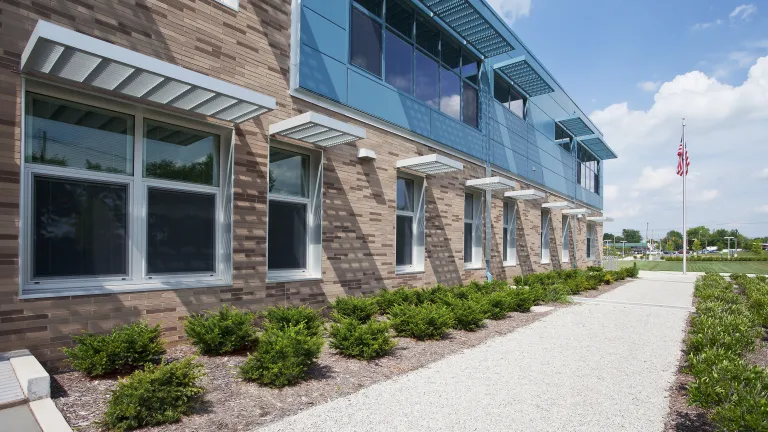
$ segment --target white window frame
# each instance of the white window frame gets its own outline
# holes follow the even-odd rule
[[[570,260],[570,254],[569,233],[571,228],[570,223],[570,216],[564,214],[562,217],[563,220],[562,225],[562,256],[561,261],[564,263],[568,263]]]
[[[483,268],[482,228],[483,214],[483,193],[478,191],[470,190],[466,190],[463,196],[472,195],[473,199],[473,219],[463,219],[462,234],[464,233],[464,223],[472,223],[472,260],[468,262],[464,257],[464,269],[478,269]],[[462,254],[465,246],[462,242]]]
[[[551,213],[548,209],[541,209],[541,234],[540,238],[541,242],[541,264],[548,264],[551,262],[550,239],[550,235]]]
[[[239,0],[216,0],[217,2],[222,4],[236,11],[240,10],[239,9]]]
[[[266,234],[267,240],[267,283],[306,280],[318,280],[322,278],[321,260],[322,256],[322,173],[323,151],[270,139],[268,153],[272,153],[270,148],[275,147],[291,152],[308,155],[309,157],[308,197],[299,197],[268,192]],[[298,203],[307,205],[306,215],[307,219],[306,260],[307,266],[303,269],[288,269],[272,270],[268,268],[269,259],[268,255],[269,247],[269,202],[272,200],[289,203]]]
[[[20,298],[37,298],[125,292],[225,286],[232,284],[232,277],[233,139],[233,129],[161,111],[80,90],[24,78],[22,84],[21,168],[20,245]],[[32,196],[34,176],[41,176],[91,182],[126,184],[128,193],[127,266],[127,274],[118,276],[34,278],[32,274],[33,258],[32,237],[33,223],[29,219],[34,214]],[[129,115],[134,117],[133,146],[133,176],[26,162],[26,103],[28,92]],[[147,242],[147,195],[149,187],[184,192],[193,192],[214,195],[216,205],[214,272],[152,275],[147,274],[146,254]],[[144,177],[144,118],[151,120],[219,135],[219,186],[213,186]]]
[[[517,202],[514,200],[505,200],[503,203],[503,228],[507,229],[506,248],[502,254],[506,253],[506,259],[503,259],[503,266],[513,266],[517,265]],[[502,248],[504,245],[502,242]]]
[[[411,216],[413,221],[412,234],[412,261],[411,265],[396,265],[396,274],[420,273],[424,272],[425,240],[425,195],[426,183],[422,177],[412,175],[402,172],[398,172],[397,177],[412,180],[414,183],[413,193],[414,191],[414,212],[409,212],[396,209],[396,215]],[[397,241],[397,236],[395,232],[395,244]]]
[[[587,244],[586,245],[586,258],[588,261],[592,261],[596,258],[593,255],[592,250],[594,247],[594,234],[595,228],[594,224],[588,222],[586,225]]]

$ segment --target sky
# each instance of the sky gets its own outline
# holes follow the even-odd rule
[[[768,0],[750,2],[725,0],[592,0],[575,2],[571,0],[487,0],[594,122],[620,158],[604,162],[604,213],[616,220],[605,224],[605,232],[620,232],[622,228],[638,229],[645,235],[647,225],[657,239],[671,229],[682,229],[682,179],[675,174],[683,117],[687,118],[686,137],[691,164],[687,183],[688,227],[703,225],[713,228],[737,229],[747,237],[768,236]]]

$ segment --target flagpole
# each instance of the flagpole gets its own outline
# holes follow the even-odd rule
[[[687,256],[688,252],[687,247],[686,208],[686,190],[687,164],[687,143],[685,137],[685,117],[682,120],[682,132],[683,150],[682,155],[683,159],[682,166],[683,188],[683,274],[687,275]]]

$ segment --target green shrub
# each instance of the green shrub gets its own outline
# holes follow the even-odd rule
[[[727,403],[714,409],[712,416],[713,421],[724,431],[768,431],[768,372],[764,369],[757,367],[750,367],[744,377],[740,386],[736,387]]]
[[[132,324],[115,328],[111,333],[104,335],[88,333],[72,337],[76,346],[72,348],[66,348],[62,349],[75,369],[93,377],[115,372],[123,372],[133,370],[148,364],[157,363],[165,352],[164,344],[160,337],[162,332],[159,325],[151,327],[144,321],[139,321]]]
[[[381,357],[389,353],[396,344],[390,337],[388,333],[390,328],[389,323],[372,320],[364,322],[351,318],[341,318],[339,322],[332,324],[329,333],[330,339],[330,346],[344,355],[365,360],[369,360]]]
[[[512,311],[524,313],[529,311],[534,306],[535,302],[533,290],[528,287],[523,287],[519,288],[510,290],[510,295],[513,299],[514,302]]]
[[[137,371],[128,377],[120,380],[111,394],[103,421],[104,425],[111,430],[123,431],[142,427],[176,422],[189,412],[199,400],[204,391],[197,381],[205,375],[203,366],[195,362],[193,358],[186,358],[175,362],[163,364],[159,366],[147,365],[144,370]]]
[[[589,272],[602,272],[604,271],[603,267],[599,266],[588,266],[586,270]]]
[[[401,305],[416,305],[420,304],[420,296],[416,292],[421,290],[410,289],[405,287],[401,287],[394,290],[389,290],[385,288],[380,291],[375,298],[376,304],[378,305],[380,313],[388,313],[394,306]]]
[[[543,287],[543,289],[541,301],[545,303],[566,303],[570,301],[569,297],[571,294],[570,288],[564,284],[560,283],[561,284],[550,285],[552,286]]]
[[[507,314],[515,309],[515,303],[513,298],[505,292],[496,292],[487,296],[481,297],[481,301],[484,303],[483,308],[485,311],[486,318],[494,320],[500,320],[505,318]]]
[[[691,319],[691,336],[688,343],[688,351],[695,355],[709,348],[719,348],[739,355],[754,348],[756,338],[760,335],[760,331],[754,327],[754,320],[749,314],[743,315],[732,315],[719,314],[715,315],[704,315],[696,316]]]
[[[303,323],[297,326],[280,327],[272,325],[267,327],[262,335],[257,350],[247,358],[240,368],[240,374],[246,380],[255,381],[271,387],[283,387],[297,383],[305,377],[307,369],[316,361],[321,352],[324,341],[321,337],[306,329]]]
[[[632,270],[629,277],[636,278],[639,276],[639,267],[638,267],[636,262],[634,262],[632,268],[631,268]]]
[[[720,348],[709,348],[697,354],[688,354],[686,371],[697,379],[687,387],[691,404],[707,409],[713,408],[726,402],[732,391],[731,386],[740,382],[746,369],[744,364],[737,354]]]
[[[389,316],[392,326],[398,335],[413,338],[420,340],[433,339],[441,339],[445,332],[453,326],[453,317],[450,310],[446,307],[442,305],[432,304],[425,304],[418,306],[402,304],[393,307],[390,311]]]
[[[602,279],[603,284],[608,285],[612,284],[615,282],[614,278],[612,274],[606,272],[602,272],[602,276],[603,280]]]
[[[266,320],[266,327],[274,327],[278,329],[285,329],[291,327],[297,327],[301,326],[308,335],[313,337],[322,335],[324,330],[323,319],[319,312],[306,306],[292,306],[284,307],[280,306],[268,308],[264,313]]]
[[[483,326],[483,323],[486,316],[485,306],[480,298],[466,299],[454,299],[449,301],[447,305],[453,317],[453,328],[468,331],[473,331]]]
[[[365,322],[370,320],[377,314],[379,310],[376,299],[361,297],[348,296],[338,298],[330,305],[334,312],[335,319],[348,318],[356,319],[360,322]]]
[[[193,345],[197,347],[202,354],[213,355],[219,355],[252,347],[258,342],[258,330],[252,325],[256,315],[249,311],[242,311],[230,306],[225,305],[216,311],[210,311],[203,314],[190,315],[184,324],[185,333]]]

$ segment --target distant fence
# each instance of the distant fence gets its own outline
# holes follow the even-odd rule
[[[613,270],[615,271],[619,269],[618,258],[619,257],[613,256],[603,256],[601,260],[601,266],[606,270]]]

